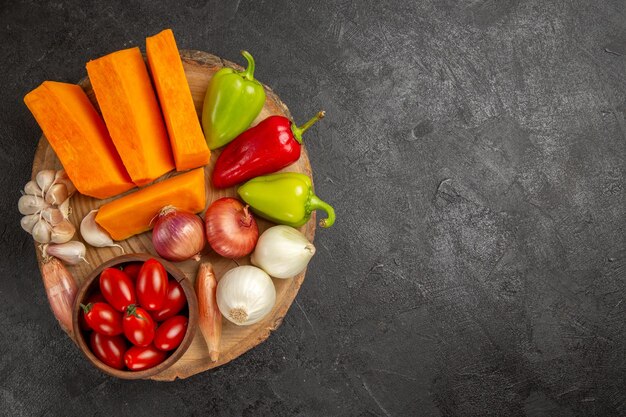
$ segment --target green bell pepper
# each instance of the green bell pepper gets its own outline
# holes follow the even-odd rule
[[[320,226],[327,228],[333,225],[335,218],[335,213],[333,207],[321,200],[314,194],[311,179],[306,175],[298,173],[290,172],[286,173],[278,173],[257,177],[247,182],[238,188],[238,194],[252,209],[254,213],[276,223],[297,227],[304,225],[309,219],[313,210],[322,209],[327,213],[327,218],[320,221]]]
[[[212,150],[224,146],[248,128],[261,111],[265,101],[265,92],[261,83],[254,79],[255,62],[252,56],[246,51],[241,51],[248,62],[248,67],[242,73],[230,68],[223,68],[216,72],[208,86],[203,106],[202,119],[203,128],[208,147]]]

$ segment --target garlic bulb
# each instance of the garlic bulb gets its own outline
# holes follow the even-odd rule
[[[90,245],[96,247],[119,247],[124,254],[124,249],[119,245],[114,243],[108,232],[96,223],[95,218],[98,210],[92,210],[85,216],[81,222],[80,228],[80,232],[84,240]]]
[[[257,266],[273,277],[285,279],[294,277],[304,270],[315,253],[316,250],[313,244],[309,242],[303,234],[294,228],[283,225],[279,225],[267,229],[260,237],[251,258],[252,264]]]
[[[239,266],[227,272],[221,279],[218,284],[216,293],[217,303],[220,311],[228,320],[237,325],[250,325],[258,322],[266,316],[272,309],[275,303],[276,297],[275,287],[270,277],[262,270],[253,266]]]
[[[63,243],[67,242],[71,240],[75,233],[75,227],[72,223],[67,220],[63,220],[63,221],[56,225],[52,227],[51,234],[51,243]]]
[[[51,256],[60,259],[66,263],[71,265],[75,265],[83,261],[89,264],[85,258],[86,252],[86,247],[82,242],[76,241],[70,241],[62,244],[46,244],[41,247],[43,257],[46,258]]]

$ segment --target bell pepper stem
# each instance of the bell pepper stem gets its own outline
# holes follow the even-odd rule
[[[241,74],[245,79],[250,81],[254,80],[255,63],[254,59],[250,53],[248,51],[242,50],[241,53],[243,57],[247,60],[248,64],[247,68],[242,72],[241,73]]]
[[[332,206],[331,206],[322,200],[317,197],[316,195],[312,195],[309,201],[309,208],[311,211],[319,209],[324,210],[327,214],[327,218],[323,219],[319,222],[319,225],[324,228],[327,228],[333,225],[335,221],[335,212]]]
[[[295,138],[298,143],[302,144],[302,134],[307,131],[310,127],[320,120],[326,115],[324,110],[318,112],[315,116],[299,127],[292,123],[292,132]]]

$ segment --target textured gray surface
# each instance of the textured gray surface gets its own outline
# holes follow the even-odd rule
[[[492,0],[379,2],[237,1],[179,1],[173,2],[55,2],[3,1],[0,13],[2,72],[0,155],[3,187],[0,276],[0,414],[16,416],[290,415],[397,416],[626,416],[626,269],[624,172],[626,149],[626,5],[623,0],[597,1]],[[124,47],[144,45],[144,37],[172,26],[181,48],[205,50],[241,63],[238,51],[244,47],[256,55],[259,79],[273,87],[300,122],[322,107],[329,116],[306,136],[319,195],[335,204],[339,219],[334,228],[317,233],[317,251],[302,289],[281,327],[261,346],[220,369],[174,383],[126,382],[109,378],[92,369],[57,326],[47,307],[30,238],[19,228],[15,206],[20,187],[26,182],[40,131],[21,98],[43,80],[75,81],[85,75],[85,61]]]

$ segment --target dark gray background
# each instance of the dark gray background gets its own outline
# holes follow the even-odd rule
[[[0,122],[2,177],[2,250],[0,292],[0,413],[4,415],[45,416],[331,415],[354,416],[626,416],[626,272],[624,164],[626,143],[626,3],[622,0],[602,1],[486,0],[464,1],[252,1],[98,2],[89,6],[77,1],[47,3],[31,1],[3,2],[0,14],[2,82]],[[20,229],[16,204],[20,188],[28,179],[40,129],[22,102],[23,95],[46,79],[73,82],[83,77],[87,60],[130,46],[144,47],[145,37],[170,26],[181,48],[205,50],[242,64],[238,51],[245,47],[257,57],[257,78],[274,88],[301,122],[323,107],[329,116],[306,136],[319,196],[335,204],[339,220],[332,229],[317,232],[317,252],[301,291],[281,326],[264,344],[222,368],[173,383],[127,382],[107,377],[93,369],[61,331],[48,309],[30,237]]]

